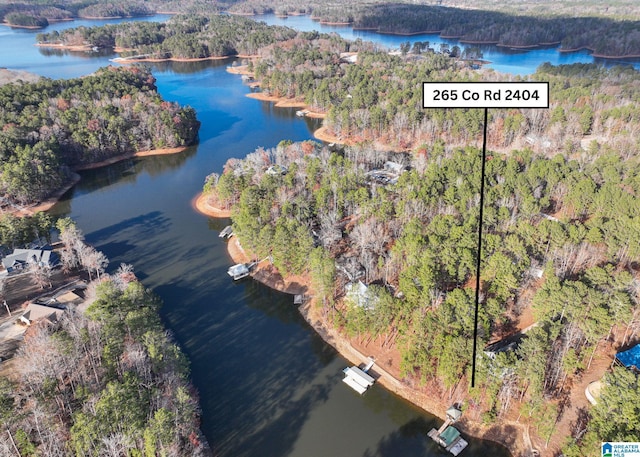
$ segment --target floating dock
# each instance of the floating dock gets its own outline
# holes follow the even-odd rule
[[[355,366],[345,368],[343,372],[345,376],[342,381],[348,385],[360,394],[362,394],[375,383],[375,379],[368,374],[367,373],[374,363],[374,359],[370,357],[368,362],[364,368],[360,368]]]

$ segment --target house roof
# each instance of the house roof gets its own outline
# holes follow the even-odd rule
[[[5,257],[2,261],[3,266],[7,269],[12,268],[18,264],[25,264],[31,261],[43,264],[52,265],[57,262],[57,255],[51,249],[15,249],[12,254]]]
[[[357,283],[350,283],[345,286],[346,293],[349,298],[355,306],[360,306],[368,310],[374,309],[377,301],[376,297],[371,297],[371,294],[368,293],[368,288],[365,284],[360,281],[355,282]]]
[[[638,344],[626,351],[621,352],[616,354],[616,359],[621,362],[624,366],[628,368],[634,366],[640,370],[640,344]]]
[[[462,412],[458,409],[453,406],[446,410],[446,415],[455,421],[459,420],[462,415]]]
[[[55,300],[56,302],[61,304],[74,303],[83,299],[81,297],[72,291],[69,291],[65,293],[56,297]]]
[[[460,437],[460,433],[455,427],[449,426],[439,435],[440,439],[445,443],[445,447],[450,445],[451,444],[459,437]]]
[[[54,322],[63,314],[63,310],[33,303],[30,303],[25,310],[21,317],[24,320],[28,320],[30,323],[42,319],[47,319]]]

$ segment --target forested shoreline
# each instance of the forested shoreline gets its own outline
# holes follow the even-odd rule
[[[252,153],[242,160],[229,160],[222,175],[211,176],[204,191],[214,188],[222,202],[231,206],[234,229],[243,246],[258,257],[270,255],[282,275],[309,273],[317,301],[338,328],[351,335],[368,335],[383,345],[395,346],[401,353],[404,380],[426,384],[445,392],[466,392],[466,400],[489,425],[515,409],[544,442],[552,437],[573,383],[589,366],[594,353],[613,334],[625,334],[623,345],[638,339],[639,282],[633,267],[640,255],[631,234],[640,233],[638,201],[640,166],[636,157],[621,163],[615,153],[600,154],[583,163],[557,155],[549,159],[523,149],[504,155],[491,152],[487,173],[488,188],[485,204],[485,243],[482,278],[483,302],[480,313],[480,348],[512,333],[519,314],[531,306],[537,323],[514,349],[490,357],[481,353],[476,389],[467,391],[473,330],[474,291],[471,287],[477,253],[479,150],[472,148],[449,148],[437,141],[426,160],[420,156],[387,156],[367,148],[353,147],[339,155],[312,143],[288,144]],[[595,422],[586,435],[565,436],[567,455],[578,455],[605,436],[623,437],[623,424],[611,416],[607,431]],[[372,180],[370,171],[383,168],[386,159],[402,161],[410,167],[394,185],[384,185]],[[351,277],[367,283],[371,307],[354,306],[344,287]],[[625,391],[625,398],[635,402],[639,391]],[[596,407],[592,417],[610,413]],[[266,171],[274,168],[284,170],[281,174]],[[610,376],[624,376],[619,369]],[[544,273],[539,282],[536,271]]]
[[[122,48],[121,56],[141,55],[145,58],[166,59],[176,58],[185,59],[232,56],[240,54],[255,55],[261,49],[273,43],[288,40],[297,35],[297,31],[284,27],[271,27],[247,18],[215,15],[182,15],[173,17],[165,23],[141,22],[133,24],[121,24],[87,28],[81,27],[58,32],[38,34],[36,38],[39,44],[44,45],[80,46]]]
[[[602,405],[579,422],[564,425],[567,435],[558,435],[557,427],[571,412],[566,400],[600,348],[630,344],[639,338],[640,284],[635,266],[640,258],[639,150],[632,133],[636,129],[637,71],[627,68],[605,69],[595,65],[541,66],[531,79],[549,81],[552,95],[550,110],[491,110],[487,188],[485,206],[480,347],[513,335],[519,316],[528,309],[536,323],[512,350],[481,358],[478,375],[479,387],[470,391],[463,385],[469,374],[471,349],[476,239],[478,223],[479,151],[467,144],[478,144],[482,129],[481,110],[421,110],[420,83],[426,80],[488,80],[505,76],[459,69],[449,57],[407,49],[405,57],[372,50],[359,52],[357,65],[341,62],[336,56],[347,48],[336,38],[312,36],[268,48],[250,65],[263,90],[277,96],[296,98],[328,113],[325,124],[344,139],[360,138],[361,144],[336,153],[312,143],[290,144],[255,151],[244,159],[227,161],[222,174],[209,177],[204,192],[214,189],[221,205],[231,207],[234,229],[242,244],[259,258],[270,255],[282,275],[308,273],[324,314],[332,316],[334,325],[351,335],[363,335],[400,350],[402,375],[408,382],[423,383],[441,392],[464,391],[470,405],[488,425],[516,411],[541,441],[561,440],[566,455],[582,455],[600,439],[638,437],[625,431],[624,420],[604,429]],[[370,309],[352,305],[344,287],[349,278],[361,278],[376,305]],[[374,178],[388,160],[408,167],[395,184]],[[374,141],[403,138],[406,154],[381,153],[373,148]],[[615,388],[604,395],[608,409],[620,394]],[[608,377],[629,384],[619,368]],[[640,391],[631,389],[624,396],[634,402]],[[632,412],[625,420],[635,420]]]
[[[117,275],[102,281],[96,289],[96,299],[84,314],[78,311],[68,310],[56,326],[37,325],[30,330],[13,362],[19,368],[15,379],[0,378],[0,415],[5,433],[0,436],[0,448],[4,454],[11,455],[17,446],[21,455],[97,456],[102,455],[122,455],[143,456],[167,455],[186,456],[207,455],[199,429],[199,410],[197,394],[189,381],[188,362],[158,318],[159,299],[138,282]]]
[[[259,0],[234,3],[228,10],[251,14],[275,13],[280,15],[295,14],[311,14],[312,18],[325,23],[351,24],[354,28],[403,35],[428,32],[436,32],[444,36],[458,39],[462,42],[496,44],[507,47],[529,47],[552,44],[560,44],[560,50],[590,49],[598,56],[615,58],[640,56],[640,46],[635,37],[640,29],[640,11],[634,4],[618,5],[607,8],[588,2],[575,2],[574,9],[558,8],[558,4],[530,6],[508,2],[491,2],[479,6],[475,4],[448,6],[425,2],[418,4],[407,2],[351,2],[347,4],[312,2],[302,6],[295,3]],[[581,11],[585,17],[577,16],[575,11]]]
[[[131,265],[122,265],[111,275],[103,273],[108,261],[104,255],[84,242],[84,236],[70,218],[56,221],[63,247],[59,252],[63,271],[71,274],[82,268],[98,276],[84,291],[84,304],[70,305],[54,319],[39,319],[28,328],[15,356],[8,361],[14,368],[0,377],[0,417],[3,432],[0,436],[1,455],[92,456],[114,455],[145,456],[173,455],[185,457],[211,455],[199,429],[200,411],[197,394],[189,379],[189,363],[169,332],[164,328],[158,313],[161,305],[160,299],[137,280]],[[39,238],[51,238],[52,218],[43,212],[32,218],[2,218],[0,243],[8,246]],[[91,266],[90,257],[94,257],[98,262]]]
[[[0,87],[0,121],[4,127],[0,135],[0,189],[8,201],[24,204],[40,201],[64,186],[71,178],[73,168],[102,161],[119,155],[147,150],[191,145],[196,141],[199,125],[193,109],[162,100],[155,87],[154,79],[148,70],[137,68],[117,68],[109,67],[83,78],[64,80],[42,79],[33,83],[11,83]]]
[[[524,48],[560,44],[560,51],[590,50],[599,57],[608,58],[640,57],[640,43],[636,38],[640,30],[640,20],[623,20],[619,17],[594,16],[578,17],[540,15],[512,14],[499,11],[468,9],[427,5],[381,3],[377,4],[319,5],[297,7],[284,5],[280,6],[238,2],[230,6],[228,11],[243,14],[255,14],[274,13],[282,15],[295,14],[311,14],[312,18],[327,23],[351,24],[354,28],[372,30],[382,33],[405,35],[428,32],[437,33],[445,37],[459,39],[461,43],[487,43],[507,47]],[[197,17],[203,18],[199,24],[192,19],[191,26],[179,31],[190,35],[181,37],[183,53],[189,50],[189,55],[177,55],[173,57],[188,58],[233,54],[218,50],[206,51],[214,40],[197,33],[204,32],[212,12],[201,8],[197,4],[188,9],[190,18]],[[92,46],[110,46],[133,47],[146,53],[167,49],[151,45],[161,45],[164,39],[174,35],[169,28],[164,34],[161,27],[153,33],[145,33],[146,37],[132,46],[121,46],[110,33],[108,28],[99,36],[83,33],[83,43]],[[6,19],[13,18],[14,23],[23,25],[46,26],[47,19],[17,11],[7,14]],[[140,6],[140,11],[136,10],[131,15],[149,14],[152,10],[145,6]],[[118,16],[127,15],[113,6],[113,10],[104,14]],[[222,12],[227,5],[221,2],[213,12]],[[54,42],[58,37],[43,37],[42,42]],[[63,44],[69,44],[70,36],[59,38]],[[167,48],[176,48],[177,43],[168,42]],[[100,17],[97,11],[90,15]],[[85,9],[98,8],[97,4]]]
[[[66,2],[62,3],[53,1],[49,2],[26,2],[22,3],[8,2],[0,5],[0,21],[4,21],[7,25],[23,27],[44,28],[52,22],[71,20],[75,18],[102,18],[125,17],[139,17],[153,14],[155,10],[142,1],[126,2],[117,0],[113,2],[89,1]]]
[[[339,38],[317,35],[297,38],[285,46],[273,46],[262,51],[259,58],[249,63],[249,68],[260,83],[262,91],[274,96],[301,100],[313,110],[327,113],[324,127],[336,137],[355,142],[367,142],[398,150],[421,150],[427,154],[428,145],[439,138],[450,144],[464,145],[481,134],[483,120],[481,110],[423,110],[421,85],[423,81],[517,81],[523,78],[491,72],[470,70],[463,61],[448,55],[471,59],[477,58],[477,51],[472,48],[445,48],[442,53],[434,53],[427,42],[402,45],[401,55],[392,55],[361,43],[350,43]],[[492,110],[490,114],[488,144],[499,150],[528,146],[536,151],[550,154],[565,150],[568,156],[579,150],[584,142],[592,142],[592,148],[612,147],[625,152],[625,156],[636,154],[638,149],[631,134],[637,127],[637,72],[630,68],[618,67],[608,70],[594,64],[554,67],[545,63],[528,80],[550,82],[553,95],[550,110]],[[357,64],[347,64],[340,56],[345,51],[358,51]]]
[[[444,396],[463,391],[465,404],[487,427],[513,413],[530,429],[538,445],[559,438],[566,457],[588,455],[601,440],[640,441],[635,423],[639,420],[640,391],[635,375],[618,368],[609,372],[601,403],[566,426],[572,433],[558,436],[558,426],[567,420],[572,390],[602,348],[620,347],[638,341],[640,333],[640,201],[640,146],[636,140],[640,117],[638,71],[623,67],[607,69],[594,65],[542,66],[528,80],[549,81],[552,95],[550,110],[492,110],[489,123],[484,251],[478,254],[480,150],[483,117],[480,110],[422,110],[422,81],[516,81],[522,78],[469,69],[461,57],[473,60],[474,49],[430,49],[429,42],[402,46],[398,56],[362,41],[348,42],[336,36],[260,25],[243,18],[215,16],[179,16],[164,24],[151,23],[78,29],[38,36],[44,43],[129,48],[128,53],[163,58],[200,58],[246,54],[259,56],[248,64],[266,94],[300,100],[327,115],[325,127],[339,140],[357,143],[354,147],[328,149],[312,142],[287,143],[228,161],[222,173],[209,176],[204,191],[214,190],[223,204],[233,209],[234,230],[244,246],[260,258],[270,256],[282,275],[308,273],[323,314],[347,335],[368,337],[381,347],[398,349],[403,379],[412,385],[427,386]],[[97,75],[66,83],[48,81],[0,88],[3,120],[0,179],[3,191],[15,202],[27,202],[60,186],[71,168],[132,149],[195,142],[198,124],[193,111],[159,99],[149,72],[135,68],[102,70]],[[168,442],[169,413],[145,413],[151,421],[142,426],[142,414],[113,407],[124,397],[139,405],[155,398],[139,380],[148,373],[134,363],[142,352],[128,341],[149,298],[137,285],[121,289],[117,277],[98,289],[100,306],[86,315],[114,333],[95,338],[108,343],[96,353],[79,345],[87,341],[61,336],[86,352],[88,359],[105,358],[110,376],[104,403],[94,397],[94,410],[78,412],[75,393],[53,391],[61,411],[55,421],[68,422],[67,410],[78,424],[71,441],[77,455],[99,453],[94,430],[102,432],[103,422],[126,415],[133,428],[109,430],[114,448],[132,442],[138,450],[152,456]],[[483,254],[480,347],[519,334],[513,350],[480,355],[476,389],[468,389],[474,296],[475,260]],[[370,308],[356,305],[343,286],[360,280],[367,285]],[[528,310],[536,325],[520,335],[519,318]],[[340,57],[344,52],[357,53],[357,64]],[[397,14],[383,6],[374,10],[382,16]],[[485,32],[497,36],[503,29],[498,24]],[[87,367],[78,382],[73,388],[92,376]],[[386,168],[398,181],[377,173]],[[636,45],[631,40],[620,45],[627,51]],[[51,384],[43,383],[38,392],[50,392]],[[180,442],[197,444],[190,434]],[[633,38],[634,23],[624,32]],[[143,345],[154,358],[143,333]]]

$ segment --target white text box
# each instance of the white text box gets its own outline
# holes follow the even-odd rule
[[[549,108],[549,82],[423,82],[423,108]]]

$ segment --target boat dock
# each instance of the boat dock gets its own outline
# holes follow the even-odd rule
[[[248,276],[249,275],[251,264],[236,264],[229,268],[227,272],[234,280],[238,280]]]
[[[428,436],[454,456],[458,456],[469,444],[462,437],[459,431],[454,427],[451,424],[457,421],[462,415],[461,411],[453,406],[446,411],[446,419],[443,425],[437,430],[433,428],[427,433]]]
[[[296,111],[296,116],[301,117],[302,117],[306,116],[309,112],[309,110],[300,110]]]
[[[229,237],[233,236],[233,229],[231,225],[227,226],[220,232],[219,237],[222,238],[231,238]]]
[[[375,383],[375,379],[368,374],[367,373],[374,363],[375,363],[373,358],[369,356],[369,361],[363,369],[355,366],[345,368],[343,372],[345,376],[342,381],[348,385],[360,394],[362,394]]]

